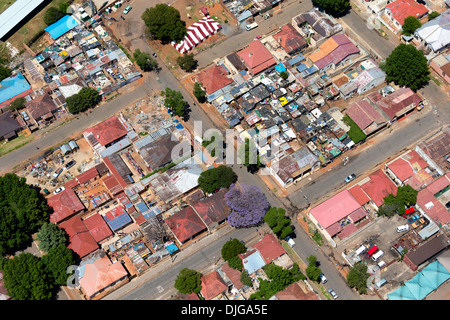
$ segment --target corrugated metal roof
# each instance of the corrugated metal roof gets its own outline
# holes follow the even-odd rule
[[[13,4],[6,9],[0,16],[0,39],[4,40],[5,35],[7,34],[18,24],[27,16],[41,4],[45,1],[43,0],[16,0]]]

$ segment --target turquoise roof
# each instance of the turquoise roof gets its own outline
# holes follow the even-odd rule
[[[425,297],[435,289],[434,285],[427,279],[424,277],[422,273],[419,273],[413,278],[405,283],[405,285],[411,292],[416,298],[416,300],[421,300],[425,298]]]
[[[422,275],[436,288],[446,281],[450,278],[450,272],[446,270],[444,266],[438,261],[435,261],[429,265],[421,271]]]
[[[43,30],[47,31],[54,40],[58,39],[60,37],[78,25],[78,22],[72,17],[73,16],[67,15],[62,18],[53,24]]]
[[[18,73],[15,77],[9,77],[0,82],[0,103],[2,103],[32,88],[31,87],[28,82],[22,74]]]
[[[396,290],[392,292],[387,294],[389,300],[416,300],[415,296],[414,296],[408,288],[404,286],[402,286]]]

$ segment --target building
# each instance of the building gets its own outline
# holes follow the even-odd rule
[[[308,47],[308,44],[304,37],[289,23],[281,26],[281,31],[273,35],[273,38],[279,43],[286,53],[290,55],[294,55],[304,49]]]
[[[66,189],[61,192],[48,198],[47,201],[48,205],[53,209],[53,213],[50,216],[50,222],[55,223],[59,223],[81,211],[85,209],[85,207],[76,194],[72,189]]]
[[[79,216],[74,216],[71,218],[61,223],[60,223],[59,227],[64,230],[67,234],[69,239],[69,244],[67,247],[72,250],[76,253],[81,260],[88,255],[98,250],[99,246]]]
[[[256,75],[270,67],[274,66],[277,63],[271,54],[262,43],[258,40],[254,40],[245,48],[237,52],[238,56],[242,59],[247,66],[252,75]]]
[[[98,154],[105,149],[121,139],[127,134],[128,130],[128,126],[116,116],[113,116],[85,130],[83,133],[84,138],[86,139],[93,150]]]
[[[222,294],[224,294],[228,289],[228,287],[223,280],[220,275],[216,270],[206,275],[202,275],[201,280],[201,284],[202,290],[201,288],[200,294],[207,300],[213,300],[220,299]]]
[[[390,119],[385,116],[384,113],[375,106],[367,101],[366,99],[361,100],[353,103],[348,107],[346,108],[345,112],[356,124],[367,136],[377,131],[386,126],[386,125]]]
[[[405,19],[410,16],[417,17],[415,18],[420,19],[428,13],[428,9],[423,5],[414,0],[396,0],[386,5],[382,15],[386,15],[386,19],[379,20],[384,23],[391,31],[396,33],[401,30]]]
[[[30,85],[24,76],[20,73],[16,74],[18,75],[8,77],[0,82],[0,109],[9,106],[11,102],[20,97],[24,97],[32,93],[33,91]]]
[[[418,267],[430,259],[434,256],[438,254],[448,247],[448,241],[447,237],[443,234],[439,234],[421,245],[415,248],[411,251],[404,255],[403,261],[411,270],[416,271]]]
[[[17,120],[15,119],[10,111],[8,111],[0,115],[0,141],[3,140],[10,140],[17,136],[17,133],[21,131],[21,126]]]
[[[448,189],[450,185],[450,174],[448,173],[441,177],[426,187],[422,189],[418,192],[417,199],[417,204],[419,211],[425,214],[437,224],[441,226],[450,222],[450,214],[449,210],[445,206],[446,198],[444,194]]]
[[[252,246],[252,247],[258,251],[266,264],[268,264],[272,262],[287,253],[282,246],[275,237],[272,233],[267,233],[262,239]]]
[[[444,55],[442,54],[437,56],[430,61],[430,67],[432,67],[434,71],[438,73],[449,85],[450,83],[450,54]]]
[[[12,35],[17,27],[27,18],[31,16],[33,12],[41,6],[44,2],[44,0],[16,0],[5,10],[4,10],[0,16],[0,40],[5,41]]]
[[[206,231],[207,227],[203,221],[194,210],[191,206],[188,206],[175,213],[171,216],[165,220],[166,223],[179,243],[183,244],[192,239],[203,232]]]
[[[443,175],[450,170],[450,164],[449,160],[450,150],[450,126],[446,125],[442,130],[438,132],[434,135],[425,141],[420,143],[416,146],[415,151],[429,164],[430,168],[436,170],[439,175]]]
[[[193,203],[192,206],[195,211],[210,230],[211,229],[216,227],[220,224],[225,222],[230,212],[230,209],[226,203],[224,196],[227,190],[222,189],[208,197]]]
[[[78,270],[79,277],[78,279],[82,292],[86,295],[87,299],[93,299],[100,298],[108,293],[116,287],[128,281],[128,273],[120,262],[112,263],[108,257],[104,254],[96,254],[80,263]]]
[[[39,124],[43,121],[54,118],[56,111],[60,109],[55,102],[49,94],[45,93],[38,96],[32,100],[25,103],[25,107],[28,112],[28,114],[32,117],[36,124]]]
[[[276,293],[271,299],[272,300],[319,300],[316,294],[315,295],[313,291],[308,290],[306,286],[302,286],[304,289],[301,288],[299,284],[301,282],[295,282],[290,285],[283,290]]]
[[[326,71],[330,69],[335,69],[348,63],[354,61],[355,58],[359,57],[360,51],[358,47],[344,34],[337,34],[328,39],[323,43],[319,47],[319,49],[307,57],[320,71]]]
[[[49,26],[44,29],[50,37],[54,40],[56,40],[74,28],[79,24],[75,18],[70,15],[67,15],[62,18],[53,24]]]
[[[83,220],[83,222],[90,233],[97,243],[101,243],[111,237],[113,234],[111,230],[105,221],[100,214],[96,213],[95,214]]]
[[[214,65],[210,67],[203,70],[195,76],[196,81],[202,84],[202,86],[207,94],[210,95],[226,86],[230,84],[234,81],[229,75],[226,69],[223,65],[218,65],[214,64]]]
[[[383,171],[380,169],[372,173],[367,178],[360,182],[361,187],[366,194],[370,197],[371,201],[375,204],[377,208],[381,206],[384,202],[384,198],[390,194],[397,195],[397,187]]]
[[[433,20],[427,22],[415,31],[414,35],[421,40],[422,44],[427,46],[429,48],[434,52],[439,52],[443,50],[449,46],[450,42],[450,10],[446,10]]]

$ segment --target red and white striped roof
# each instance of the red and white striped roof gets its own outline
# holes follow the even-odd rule
[[[221,29],[221,25],[209,16],[206,16],[200,20],[187,28],[187,34],[184,39],[184,40],[179,43],[173,42],[171,43],[175,48],[178,51],[182,54],[189,51],[211,35],[217,33]]]

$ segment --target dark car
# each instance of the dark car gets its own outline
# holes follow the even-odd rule
[[[65,167],[67,169],[71,168],[72,167],[76,164],[76,161],[74,160],[72,160],[66,164]]]

